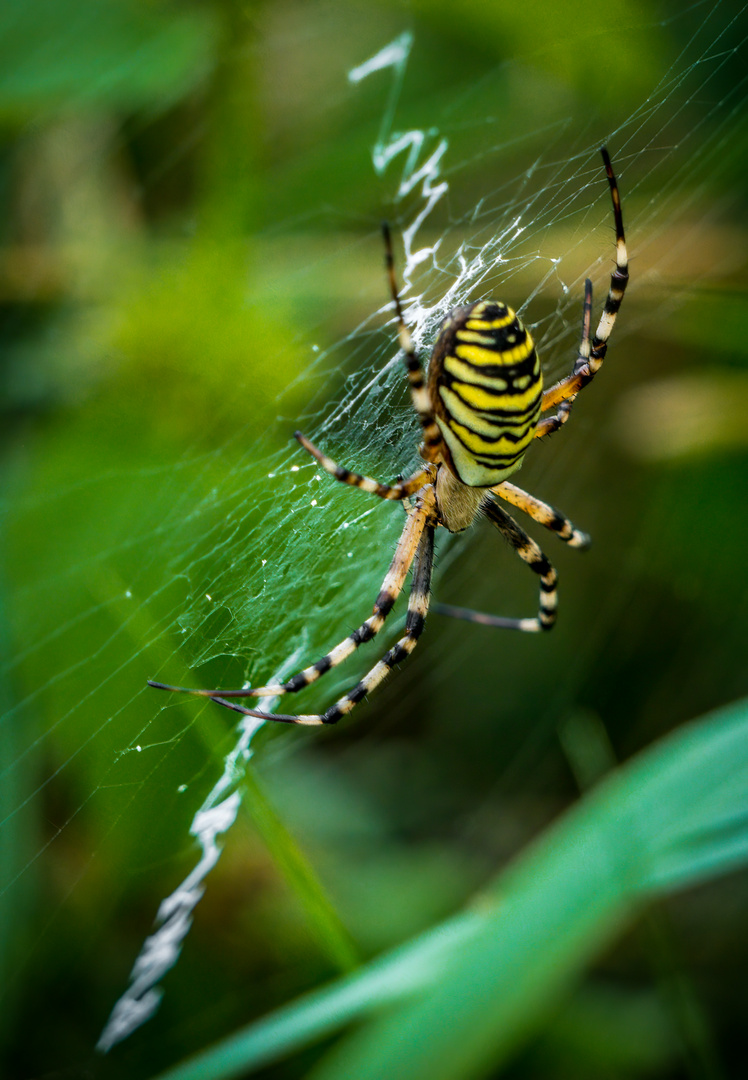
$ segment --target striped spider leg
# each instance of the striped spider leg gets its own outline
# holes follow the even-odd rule
[[[411,335],[405,323],[395,274],[392,241],[388,223],[384,222],[381,226],[385,249],[385,265],[392,299],[396,313],[399,342],[404,355],[407,376],[411,394],[412,403],[421,423],[423,434],[423,442],[420,448],[421,456],[428,462],[438,462],[444,447],[442,435],[435,419],[434,406],[430,390],[426,383],[423,368]]]
[[[585,533],[575,528],[571,521],[555,508],[513,484],[506,481],[492,488],[492,493],[521,510],[537,522],[554,533],[571,548],[585,551],[590,545],[590,537]]]
[[[413,508],[408,514],[389,569],[384,579],[371,616],[356,630],[315,663],[283,683],[256,688],[220,689],[190,689],[149,681],[149,685],[158,689],[184,692],[210,698],[217,703],[245,715],[304,725],[334,724],[381,683],[392,668],[406,658],[415,647],[422,631],[428,607],[433,556],[434,531],[436,520],[433,485],[427,483],[416,495]],[[376,636],[399,596],[412,563],[414,568],[404,635],[352,690],[322,714],[292,715],[275,713],[265,714],[227,699],[278,696],[301,691],[348,658],[360,645]]]
[[[460,607],[439,603],[434,605],[434,610],[439,614],[497,628],[534,632],[551,629],[555,623],[557,603],[556,585],[557,577],[556,571],[541,548],[522,530],[518,523],[490,497],[481,504],[481,510],[502,534],[516,552],[540,578],[540,601],[538,617],[520,619],[491,615]],[[585,551],[592,541],[588,535],[575,527],[571,521],[553,507],[515,485],[506,481],[491,489],[491,496],[498,496],[524,512],[535,521],[551,531],[571,548]]]
[[[385,265],[397,319],[399,343],[403,352],[412,403],[421,423],[423,438],[421,453],[427,464],[404,481],[386,484],[338,465],[298,431],[294,434],[302,446],[335,479],[387,500],[404,501],[407,507],[406,522],[374,607],[374,613],[360,627],[314,664],[280,684],[248,689],[244,688],[220,690],[182,688],[150,680],[148,685],[157,689],[180,691],[211,698],[216,703],[245,715],[260,716],[281,722],[311,725],[335,723],[382,682],[393,666],[405,659],[415,647],[422,631],[428,607],[433,558],[434,531],[438,521],[434,482],[443,441],[433,413],[421,363],[403,317],[395,276],[390,232],[386,222],[382,228],[385,247]],[[349,657],[363,643],[370,640],[379,632],[401,591],[412,563],[414,568],[404,635],[350,692],[324,713],[307,715],[265,714],[229,700],[235,698],[278,696],[302,690]],[[413,506],[406,504],[414,495]]]
[[[358,488],[386,500],[406,500],[434,476],[433,466],[427,466],[416,471],[411,477],[393,484],[385,484],[340,466],[316,447],[301,432],[297,431],[295,437],[308,453],[329,473],[338,481]]]
[[[535,433],[535,438],[542,437],[559,429],[567,420],[573,403],[580,391],[590,383],[601,367],[607,351],[608,343],[629,281],[628,260],[619,189],[607,149],[603,147],[601,152],[605,166],[613,206],[616,236],[616,267],[612,273],[607,298],[591,346],[589,342],[590,319],[592,300],[592,285],[588,279],[585,283],[585,297],[582,340],[578,356],[571,374],[543,393],[541,408],[543,412],[558,406],[556,414],[539,421]]]
[[[502,509],[494,499],[488,496],[481,505],[481,510],[504,537],[519,556],[540,578],[540,598],[538,616],[529,618],[512,618],[481,613],[469,609],[443,604],[435,605],[435,610],[444,615],[497,628],[517,630],[524,632],[536,632],[551,629],[556,622],[557,597],[556,586],[557,574],[547,557],[540,548],[507,512]]]

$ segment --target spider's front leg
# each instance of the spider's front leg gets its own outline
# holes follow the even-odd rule
[[[410,593],[404,634],[370,670],[354,688],[323,714],[312,716],[282,716],[275,714],[271,718],[293,723],[316,724],[333,724],[352,711],[356,704],[378,687],[396,665],[404,661],[415,649],[424,627],[429,604],[432,568],[433,564],[434,524],[427,524],[415,555],[412,588]]]
[[[570,376],[556,384],[543,394],[541,405],[543,411],[558,405],[557,413],[539,421],[534,432],[534,438],[542,437],[558,430],[568,419],[573,404],[579,392],[593,377],[590,371],[590,337],[592,298],[592,282],[586,278],[581,339],[578,354]]]
[[[582,340],[578,356],[571,374],[557,383],[543,394],[541,407],[544,412],[559,405],[557,413],[540,421],[535,431],[535,437],[542,437],[556,430],[566,422],[574,400],[578,394],[594,377],[601,367],[607,351],[608,342],[629,281],[627,250],[623,224],[619,189],[607,150],[603,146],[601,150],[612,199],[616,234],[616,267],[611,276],[608,294],[591,346],[589,340],[592,286],[589,281],[585,281],[585,299]]]
[[[427,462],[433,463],[438,462],[443,443],[442,436],[434,415],[433,406],[420,359],[411,335],[404,320],[394,268],[394,257],[391,236],[388,224],[384,221],[382,228],[385,250],[385,263],[391,295],[396,312],[400,347],[404,354],[406,370],[413,406],[419,418],[423,433],[423,441],[420,453]]]

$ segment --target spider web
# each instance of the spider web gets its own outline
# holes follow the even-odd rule
[[[217,414],[215,445],[196,444],[176,460],[100,468],[94,399],[74,403],[93,413],[84,479],[65,462],[38,477],[22,462],[6,505],[14,650],[4,669],[15,698],[4,711],[3,829],[10,843],[1,903],[17,906],[40,868],[81,824],[91,842],[56,906],[35,930],[27,953],[33,957],[75,903],[77,885],[103,859],[121,857],[127,866],[165,857],[144,838],[140,850],[121,852],[117,830],[133,814],[175,816],[197,843],[192,866],[173,874],[173,884],[98,1045],[105,1050],[132,1032],[159,1007],[161,979],[173,966],[242,798],[242,778],[263,721],[248,717],[232,729],[212,705],[157,696],[144,687],[146,677],[188,685],[255,685],[282,677],[317,658],[366,616],[402,525],[402,511],[335,484],[287,436],[297,426],[336,460],[386,481],[415,467],[418,425],[409,407],[381,263],[380,244],[373,226],[364,241],[330,256],[310,256],[303,281],[341,277],[355,294],[346,264],[370,266],[370,280],[382,295],[358,324],[330,346],[296,341],[297,371],[274,396],[275,418],[256,426],[263,383],[246,383],[237,390],[244,403]],[[701,243],[716,176],[724,176],[725,218],[730,201],[734,119],[746,109],[745,7],[697,4],[679,15],[681,50],[663,60],[660,79],[643,93],[640,106],[610,130],[598,130],[594,116],[580,117],[555,106],[531,131],[503,139],[501,118],[474,111],[486,88],[477,84],[418,129],[401,125],[409,77],[420,62],[417,38],[401,33],[366,61],[350,56],[347,93],[378,95],[380,123],[370,168],[401,239],[397,257],[406,320],[424,354],[448,309],[473,298],[496,296],[514,304],[533,331],[549,382],[570,369],[579,330],[584,277],[592,277],[598,312],[613,257],[612,214],[598,146],[605,139],[619,176],[632,269],[631,298],[614,333],[611,364],[634,327],[688,301],[672,269]],[[373,661],[369,650],[309,692],[318,704],[331,701]],[[219,742],[221,761],[187,738],[196,717]],[[495,185],[473,197],[470,170],[488,160],[495,169]],[[82,551],[77,524],[83,516],[97,522],[99,540]],[[441,576],[464,541],[442,538]],[[640,18],[630,35],[656,36],[668,27]],[[556,467],[547,453],[538,457],[535,476]],[[379,648],[383,648],[401,626],[395,617]],[[507,158],[524,164],[510,176],[501,165]],[[325,337],[325,311],[319,310],[319,336]],[[48,824],[39,830],[39,806]]]

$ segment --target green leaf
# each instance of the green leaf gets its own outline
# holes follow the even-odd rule
[[[319,879],[289,832],[273,808],[254,771],[250,768],[245,775],[243,783],[247,794],[247,808],[271,855],[305,910],[312,930],[327,955],[343,971],[353,968],[357,959],[356,949]]]
[[[225,1077],[243,1074],[340,1029],[354,1018],[374,1015],[367,1024],[334,1048],[314,1073],[318,1079],[378,1077],[439,1080],[485,1075],[505,1059],[540,1022],[549,1006],[647,899],[706,880],[748,863],[748,702],[740,702],[681,729],[618,770],[552,827],[495,882],[478,908],[432,930],[359,971],[280,1010],[192,1060],[163,1074],[161,1080],[191,1080],[197,1076]],[[398,1002],[382,1016],[382,1005]]]
[[[138,3],[133,0],[108,0],[103,4],[95,0],[37,0],[31,4],[17,0],[5,6],[0,21],[0,115],[49,108],[56,112],[73,106],[133,108],[178,97],[206,75],[212,60],[213,50],[217,42],[217,28],[209,11],[196,7],[169,8],[163,5]]]

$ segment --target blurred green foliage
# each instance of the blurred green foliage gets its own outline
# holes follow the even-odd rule
[[[9,0],[3,9],[0,43],[0,98],[5,121],[18,124],[64,113],[162,107],[179,101],[207,76],[213,63],[220,21],[209,8],[193,4],[177,12],[173,5],[150,5],[127,0],[111,0],[103,5],[93,0],[72,0],[63,4],[48,0],[29,5],[19,0]]]
[[[569,428],[529,460],[521,481],[595,536],[592,552],[579,558],[546,544],[561,569],[561,621],[548,640],[507,638],[433,618],[418,655],[339,731],[263,731],[244,808],[213,874],[157,1017],[94,1067],[102,1076],[148,1077],[337,975],[355,952],[369,958],[440,926],[604,772],[684,722],[745,694],[745,538],[746,223],[742,5],[595,4],[440,2],[353,4],[211,0],[190,4],[125,0],[10,3],[0,12],[0,279],[2,431],[1,695],[0,958],[2,1057],[7,1076],[88,1075],[90,1054],[162,900],[195,864],[188,827],[234,742],[231,716],[193,701],[157,701],[142,685],[158,671],[177,682],[225,683],[266,674],[298,645],[307,614],[312,621],[301,664],[331,645],[367,612],[400,521],[376,507],[354,534],[339,525],[373,509],[361,494],[321,483],[283,531],[276,504],[291,496],[288,475],[289,435],[300,421],[325,415],[357,367],[368,370],[385,337],[360,326],[384,301],[377,227],[383,215],[407,221],[418,201],[393,205],[399,166],[379,177],[370,165],[391,85],[384,75],[350,86],[346,73],[407,29],[414,40],[393,129],[436,130],[450,140],[444,163],[451,191],[426,223],[427,237],[457,247],[468,224],[473,242],[488,238],[522,180],[607,138],[622,167],[633,280],[603,375],[579,404]],[[746,878],[737,874],[671,899],[607,950],[579,948],[576,967],[597,963],[541,1028],[528,1024],[506,1073],[522,1078],[740,1076]],[[438,598],[509,614],[531,610],[534,586],[485,529],[444,556]],[[352,466],[390,474],[408,464],[394,455],[409,441],[404,397],[382,398],[390,459],[339,424],[328,448]],[[556,252],[595,224],[582,216],[589,189],[531,247]],[[274,1078],[333,1068],[323,1045],[273,1067]],[[515,305],[535,290],[540,259],[507,282]],[[550,321],[557,301],[550,287],[535,298],[527,316]],[[283,612],[257,572],[261,554],[283,589]],[[374,1042],[382,1054],[399,1036],[390,1018]],[[446,1030],[449,1008],[437,994],[426,1004]],[[320,702],[348,683],[351,672],[330,676]],[[302,566],[295,559],[301,532],[313,550]],[[547,358],[555,373],[569,362],[562,348]],[[198,602],[211,591],[227,599],[211,608]],[[419,281],[434,298],[446,281]]]
[[[357,1017],[370,1021],[314,1072],[317,1077],[447,1078],[480,1075],[509,1058],[525,1034],[553,1005],[588,958],[630,918],[643,899],[707,879],[713,874],[744,863],[748,852],[744,792],[748,778],[748,706],[743,701],[677,733],[602,784],[481,894],[480,903],[341,980],[307,996],[163,1075],[163,1080],[197,1080],[201,1076],[235,1077],[344,1027]],[[581,1021],[584,1038],[577,1049],[586,1070],[652,1071],[673,1053],[666,1028],[647,1005],[630,995],[625,1001],[600,986],[579,1012],[597,1013],[595,1025]],[[633,1048],[624,1046],[614,1018],[622,1005],[647,1045]],[[575,1022],[564,1016],[566,1036],[573,1043]]]

